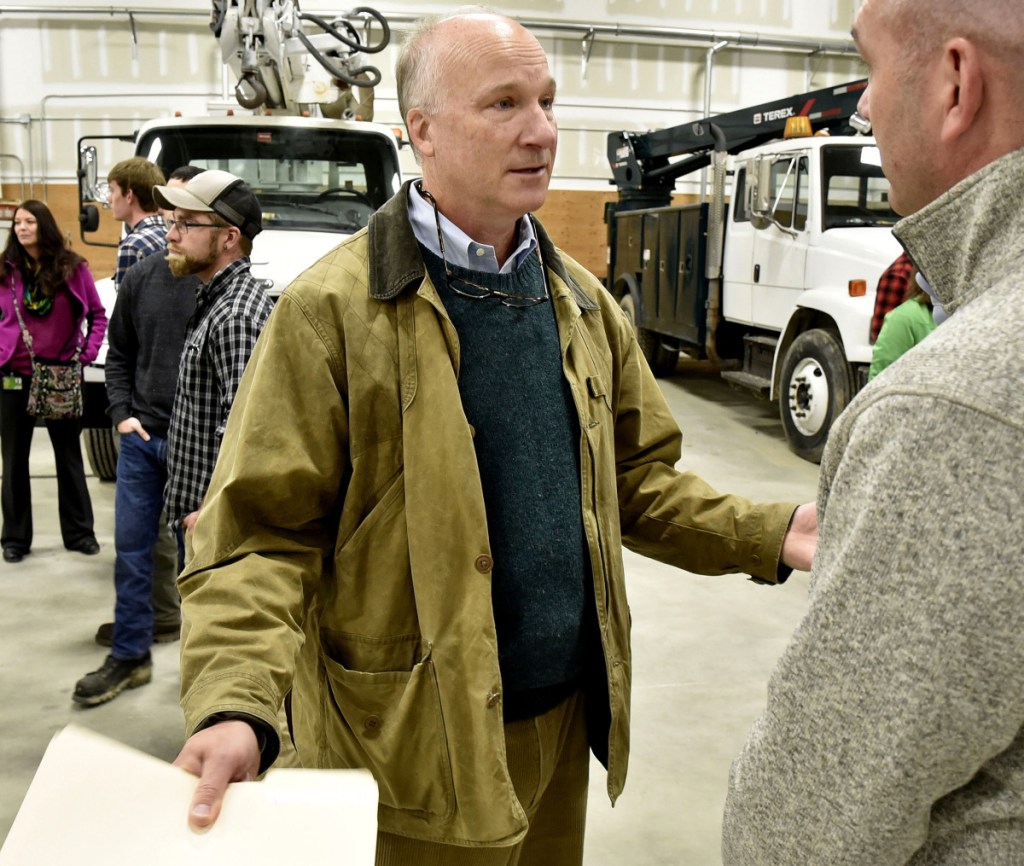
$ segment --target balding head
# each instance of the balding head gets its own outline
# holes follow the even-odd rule
[[[909,55],[916,58],[939,49],[950,39],[958,36],[966,38],[1020,71],[1024,64],[1019,63],[1024,42],[1024,8],[1020,0],[880,0],[871,0],[876,5],[881,6],[893,25],[899,27],[899,37],[907,47]]]
[[[422,183],[443,214],[477,242],[491,244],[500,253],[514,240],[520,218],[544,204],[557,149],[557,127],[554,110],[556,88],[543,47],[529,31],[510,18],[479,7],[465,7],[455,13],[424,23],[405,46],[398,66],[404,118],[422,168]]]
[[[398,103],[403,122],[407,123],[409,110],[416,108],[428,115],[436,115],[449,96],[450,82],[446,73],[457,67],[458,54],[465,51],[465,45],[457,36],[466,24],[490,21],[501,22],[509,27],[522,29],[518,23],[492,8],[476,5],[460,7],[447,13],[425,17],[410,31],[400,50],[396,64],[396,79]]]
[[[1018,108],[1024,99],[1024,65],[1020,61],[1020,47],[1024,42],[1024,2],[1020,0],[864,0],[855,20],[854,38],[869,68],[869,85],[860,104],[860,112],[870,119],[881,151],[884,170],[890,181],[893,208],[905,215],[916,211],[983,166],[1024,145],[1024,124]]]

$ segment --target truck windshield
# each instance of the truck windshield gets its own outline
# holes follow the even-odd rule
[[[366,225],[370,215],[394,194],[399,171],[392,146],[387,138],[370,132],[355,132],[343,129],[228,124],[207,126],[169,127],[151,130],[138,143],[137,152],[159,165],[166,175],[183,165],[222,169],[243,178],[256,194],[262,206],[264,228],[272,229],[353,233]]]
[[[822,148],[823,194],[824,229],[859,226],[892,226],[901,218],[889,207],[889,184],[882,171],[878,147],[873,145],[837,145]]]

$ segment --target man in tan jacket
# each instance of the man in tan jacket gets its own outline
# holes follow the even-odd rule
[[[682,437],[615,301],[592,275],[555,248],[531,213],[544,203],[556,150],[555,86],[541,45],[515,21],[481,10],[462,11],[422,25],[405,44],[397,66],[400,107],[424,173],[375,214],[369,226],[314,265],[283,294],[253,356],[234,406],[214,478],[195,532],[195,554],[183,578],[183,706],[190,737],[176,763],[201,777],[189,818],[198,827],[215,821],[226,784],[263,772],[278,752],[273,720],[289,693],[297,750],[305,767],[369,767],[380,790],[378,864],[580,864],[591,749],[607,767],[612,800],[623,788],[628,753],[630,650],[621,545],[703,574],[743,571],[769,583],[810,564],[817,533],[813,509],[720,495],[693,474],[676,471]]]

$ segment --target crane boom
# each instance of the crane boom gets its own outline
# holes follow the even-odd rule
[[[211,29],[218,41],[223,60],[239,79],[234,92],[240,105],[250,109],[272,109],[298,115],[315,105],[327,117],[372,119],[372,90],[381,80],[380,70],[364,61],[363,55],[381,52],[390,43],[390,29],[384,15],[369,7],[358,7],[329,20],[300,10],[298,0],[212,0]],[[368,37],[372,26],[381,30],[380,39],[371,43]],[[355,98],[354,89],[360,90],[361,99]]]
[[[615,182],[621,193],[631,191],[669,195],[677,178],[708,165],[711,153],[716,147],[716,127],[721,136],[720,146],[729,153],[736,153],[783,135],[788,118],[798,116],[807,117],[812,129],[835,131],[847,124],[867,83],[866,78],[841,85],[816,90],[661,130],[638,133],[624,131],[609,133],[607,151]],[[669,158],[681,156],[688,158],[671,162]]]

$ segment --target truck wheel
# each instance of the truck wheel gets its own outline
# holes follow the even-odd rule
[[[115,481],[118,452],[118,441],[112,428],[87,428],[83,430],[83,440],[85,452],[90,466],[95,476],[102,481]]]
[[[815,463],[819,463],[832,424],[848,403],[851,395],[851,376],[849,367],[839,340],[832,332],[822,329],[813,329],[798,336],[789,347],[783,361],[779,395],[780,415],[787,439],[793,451],[805,459]]]
[[[679,349],[673,349],[665,346],[664,339],[656,332],[637,327],[636,305],[632,293],[627,291],[619,300],[620,307],[634,329],[639,346],[653,373],[657,377],[663,377],[674,372],[678,363]]]

